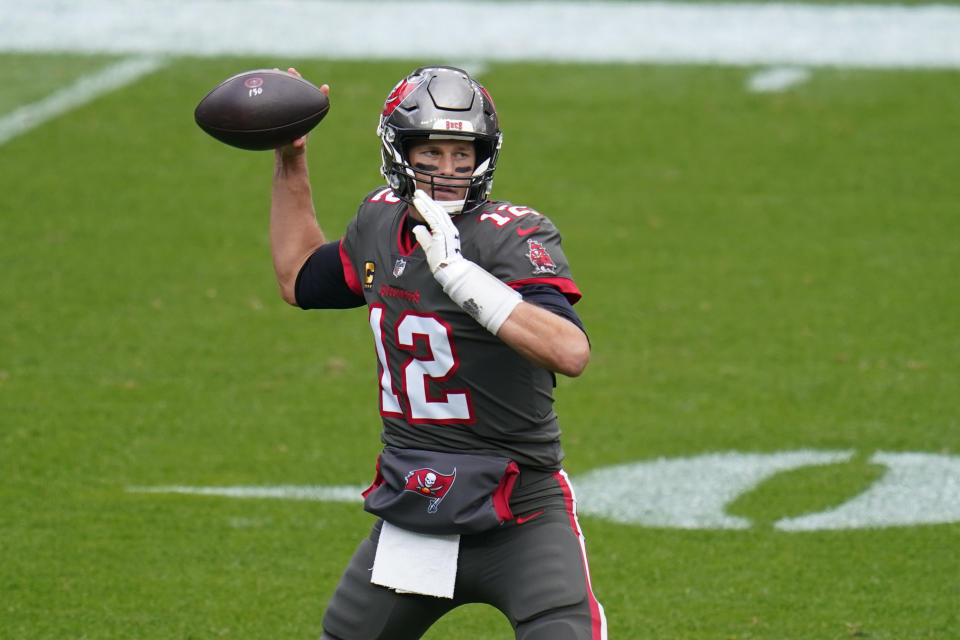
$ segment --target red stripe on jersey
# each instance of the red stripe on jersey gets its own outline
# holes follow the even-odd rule
[[[560,486],[565,500],[567,512],[569,516],[571,525],[579,541],[582,558],[592,622],[592,640],[607,640],[607,626],[604,611],[593,592],[584,539],[579,523],[576,508],[576,498],[566,472],[562,469],[552,474]]]
[[[376,465],[376,473],[375,478],[372,484],[366,490],[362,492],[361,497],[366,498],[369,493],[370,493],[381,486],[385,481],[380,468],[380,458],[378,454]]]
[[[511,496],[516,482],[520,474],[519,468],[515,461],[510,461],[507,467],[505,474],[493,495],[493,504],[496,512],[501,522],[515,518],[508,503]]]
[[[557,289],[566,296],[572,306],[582,298],[582,294],[576,285],[574,281],[567,278],[557,277],[551,278],[530,278],[512,281],[507,284],[514,289],[519,289],[525,286],[530,285],[543,284],[552,286]]]
[[[420,244],[412,232],[412,227],[408,224],[409,210],[406,210],[402,216],[398,227],[397,240],[397,247],[401,255],[409,257]]]
[[[362,288],[352,263],[346,253],[342,239],[339,242],[339,253],[341,261],[343,267],[344,277],[346,283],[352,292],[359,296],[362,296]]]

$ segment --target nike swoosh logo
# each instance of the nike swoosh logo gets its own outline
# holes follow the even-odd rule
[[[521,525],[528,521],[533,519],[543,514],[544,510],[539,511],[527,516],[520,516],[516,517],[516,524]]]
[[[516,229],[518,236],[523,237],[529,234],[534,232],[540,228],[539,225],[531,228],[526,229],[518,228]]]

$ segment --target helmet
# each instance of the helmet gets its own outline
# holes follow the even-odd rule
[[[476,165],[472,176],[461,178],[468,189],[464,201],[437,201],[451,214],[470,211],[485,201],[490,192],[502,138],[494,104],[487,91],[464,70],[446,66],[430,66],[417,69],[398,83],[389,94],[384,104],[377,131],[382,143],[381,148],[382,161],[381,172],[397,196],[409,203],[416,189],[414,168],[410,165],[408,155],[411,144],[430,139],[464,139],[473,141],[476,152]],[[442,175],[416,170],[420,181],[432,181]]]

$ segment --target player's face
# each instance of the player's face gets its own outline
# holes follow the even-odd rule
[[[446,140],[429,140],[411,145],[409,152],[409,163],[414,168],[417,187],[424,190],[436,200],[463,200],[466,196],[468,183],[476,163],[476,152],[472,141],[448,139]],[[432,180],[430,176],[425,174],[434,174]]]

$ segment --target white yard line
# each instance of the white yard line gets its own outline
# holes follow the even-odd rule
[[[128,492],[136,493],[180,494],[235,498],[260,499],[304,500],[328,502],[362,502],[361,493],[368,487],[364,486],[299,486],[291,485],[269,486],[224,486],[220,487],[208,486],[204,487],[196,486],[170,485],[172,486],[128,487]]]
[[[750,92],[759,93],[781,92],[805,82],[810,78],[811,74],[808,69],[795,67],[774,67],[760,70],[751,75],[747,82],[747,88]]]
[[[72,84],[62,88],[39,101],[24,105],[7,114],[0,116],[0,145],[50,120],[91,101],[99,96],[131,83],[144,76],[160,68],[165,64],[163,58],[153,55],[125,59],[110,65],[95,73],[80,77]]]
[[[0,0],[0,51],[51,51],[201,55],[256,55],[366,59],[403,58],[434,61],[459,60],[495,61],[516,60],[818,66],[960,68],[960,5],[811,5],[791,3],[576,2],[396,1],[195,0]]]
[[[721,452],[688,457],[647,460],[593,470],[574,480],[580,513],[624,524],[685,529],[745,529],[755,526],[749,519],[726,513],[728,505],[779,474],[803,468],[849,463],[854,456],[854,450],[819,451],[799,450],[767,453]],[[887,467],[886,473],[866,490],[835,507],[820,512],[778,520],[773,526],[781,531],[807,531],[928,525],[960,522],[960,456],[914,452],[876,452],[869,463]],[[364,486],[231,486],[209,487],[177,485],[127,488],[133,493],[184,494],[230,498],[298,500],[350,503],[360,502]]]

